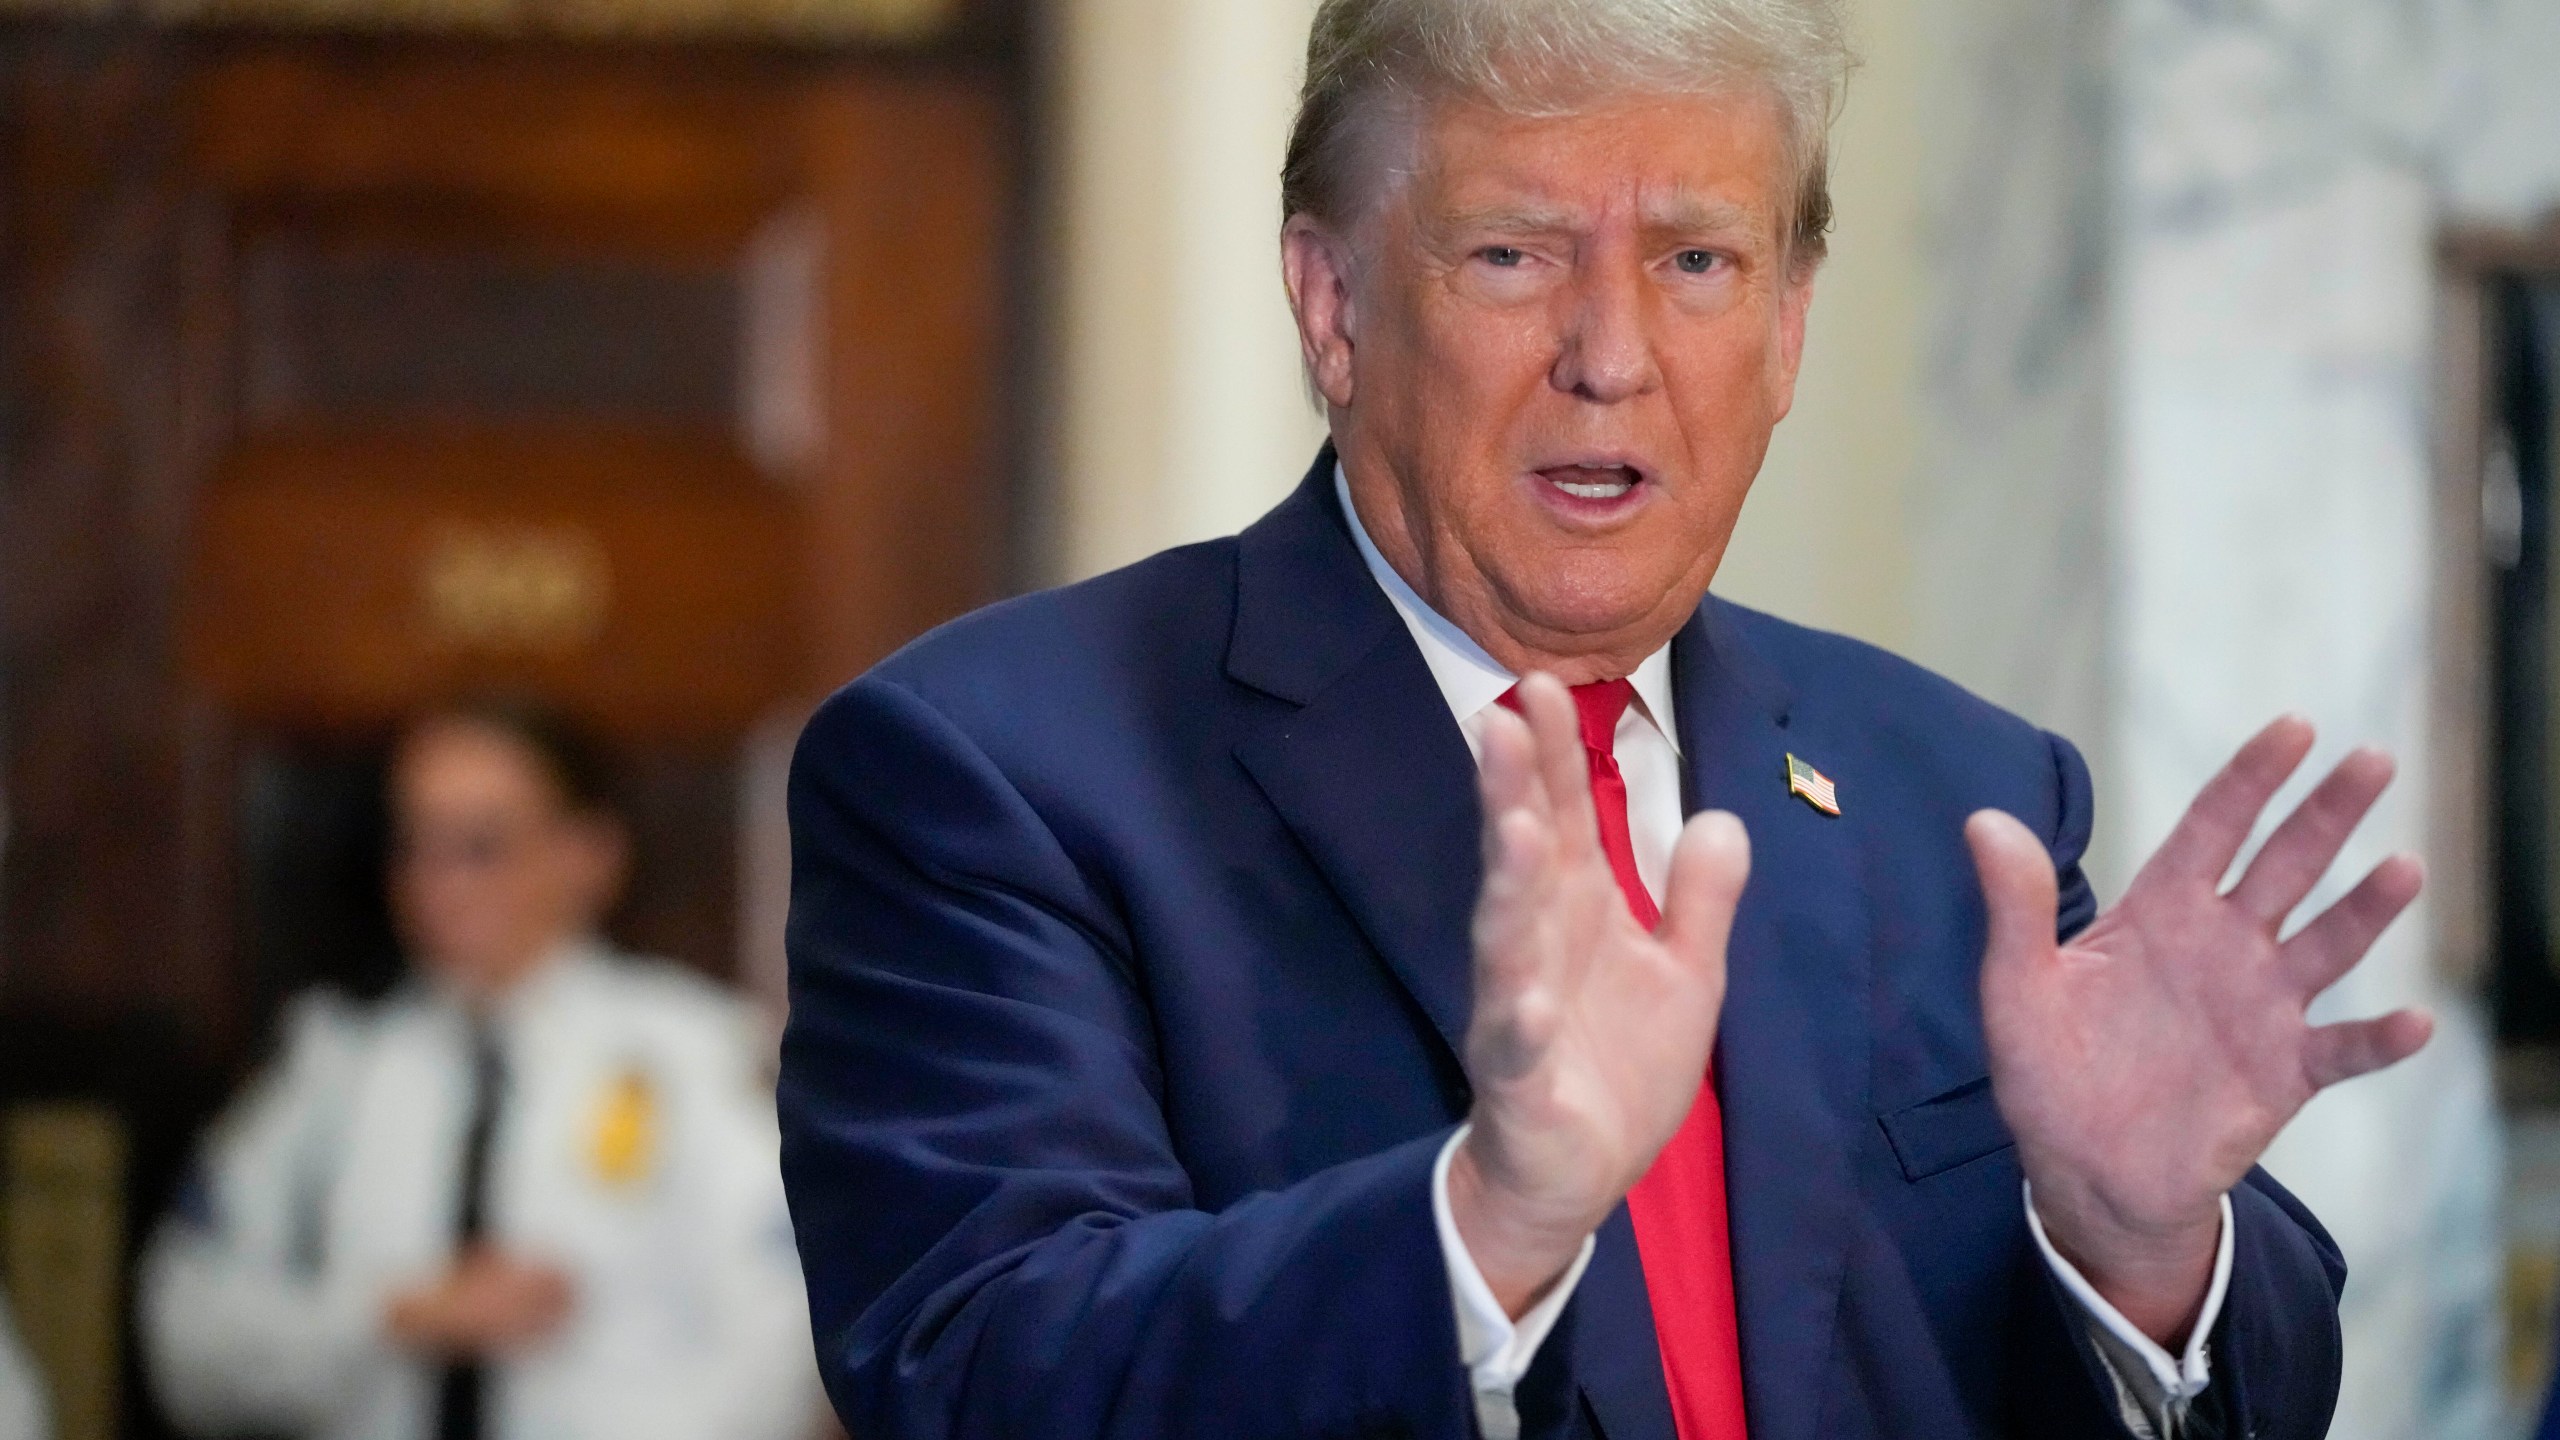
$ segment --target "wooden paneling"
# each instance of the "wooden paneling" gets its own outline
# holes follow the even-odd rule
[[[176,602],[197,475],[179,395],[183,240],[192,219],[176,157],[183,61],[167,45],[61,39],[20,45],[8,55],[5,131],[0,131],[0,224],[6,224],[6,470],[0,493],[0,624],[5,624],[5,735],[10,834],[0,881],[0,1001],[84,1013],[167,1012],[221,1027],[230,993],[219,848],[224,791],[207,742],[220,726],[187,700],[175,662]]]
[[[557,36],[591,39],[691,37],[836,45],[852,42],[913,44],[951,35],[964,28],[972,12],[988,8],[959,0],[628,0],[251,0],[10,0],[5,11],[13,16],[170,25],[239,25],[281,30],[445,33],[502,37]]]
[[[699,254],[730,254],[802,184],[802,158],[792,126],[800,104],[801,77],[756,73],[719,58],[488,54],[460,63],[422,63],[408,51],[385,49],[266,49],[197,72],[191,87],[190,170],[257,220],[263,213],[406,237],[442,233],[484,244],[497,235],[554,239],[563,246]]]
[[[1003,107],[992,87],[910,75],[884,84],[828,86],[812,94],[801,121],[810,156],[813,200],[829,246],[824,307],[830,340],[826,419],[830,439],[822,477],[809,497],[811,627],[804,680],[810,693],[822,696],[924,629],[989,598],[997,585],[1001,538],[999,377],[1008,369],[998,344],[1003,327],[1010,185]]]
[[[0,537],[12,839],[0,877],[0,1011],[37,1005],[76,1015],[173,1013],[219,1057],[245,1054],[257,1021],[234,931],[240,880],[232,837],[244,756],[303,732],[364,745],[402,708],[461,690],[535,690],[601,719],[631,760],[667,839],[634,926],[718,970],[738,941],[737,745],[758,718],[798,710],[920,630],[994,594],[1001,544],[1016,79],[1002,57],[887,61],[735,52],[228,40],[129,34],[39,37],[0,58],[6,114],[7,469]],[[328,254],[488,256],[496,274],[589,264],[739,278],[739,399],[728,416],[688,399],[662,416],[604,412],[703,387],[623,385],[602,412],[546,415],[549,389],[420,382],[416,394],[466,401],[338,413],[304,395],[249,408],[243,358],[278,321],[243,310],[248,258],[270,244]],[[815,398],[798,404],[772,384],[795,374]],[[474,414],[479,393],[526,400]]]
[[[792,692],[796,595],[789,564],[797,543],[787,500],[716,437],[508,429],[428,438],[361,431],[252,439],[235,450],[205,500],[187,606],[193,670],[225,711],[244,722],[351,729],[386,726],[444,698],[478,692],[539,695],[624,738],[696,741],[738,736]]]

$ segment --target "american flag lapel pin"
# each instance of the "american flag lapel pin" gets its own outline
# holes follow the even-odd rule
[[[1799,797],[1824,814],[1835,817],[1841,815],[1834,783],[1811,765],[1790,753],[1786,757],[1788,788],[1791,795]]]

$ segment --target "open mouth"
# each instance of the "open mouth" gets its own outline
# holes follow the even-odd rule
[[[1537,474],[1564,494],[1579,500],[1603,503],[1622,499],[1644,481],[1641,472],[1629,465],[1569,465],[1542,469]]]

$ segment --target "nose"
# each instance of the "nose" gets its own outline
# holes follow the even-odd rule
[[[1577,269],[1575,284],[1569,290],[1559,352],[1551,378],[1557,389],[1595,403],[1614,404],[1649,393],[1661,384],[1652,335],[1648,292],[1642,268],[1632,255],[1603,255]]]

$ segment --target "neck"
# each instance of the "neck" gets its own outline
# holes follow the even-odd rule
[[[473,965],[448,964],[437,967],[466,1009],[485,1016],[498,1010],[571,942],[557,939],[505,957],[489,957]]]

